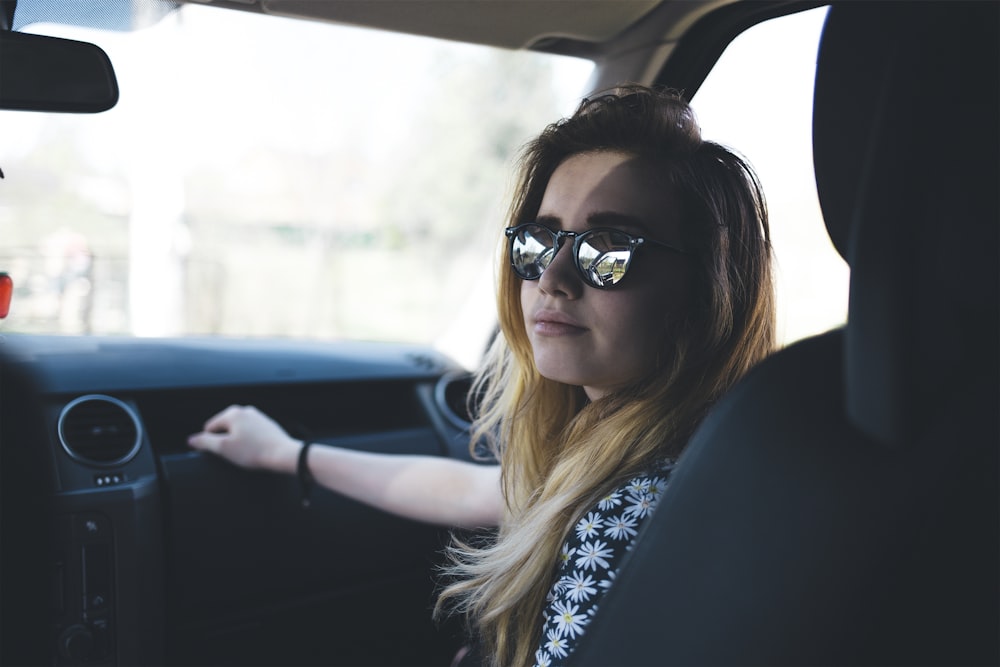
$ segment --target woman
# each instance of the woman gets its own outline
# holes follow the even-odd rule
[[[484,662],[493,665],[557,664],[569,656],[643,520],[648,516],[690,434],[715,400],[773,348],[775,326],[768,223],[763,196],[750,166],[725,148],[702,140],[691,109],[674,93],[627,86],[583,102],[573,116],[550,126],[525,149],[505,240],[498,299],[500,331],[476,384],[483,397],[472,443],[488,445],[501,465],[483,466],[436,458],[372,455],[318,445],[309,449],[253,408],[232,407],[209,420],[203,433],[191,437],[191,446],[218,453],[241,465],[293,472],[301,458],[319,484],[409,518],[463,527],[500,527],[480,544],[452,543],[450,582],[443,590],[435,613],[464,613]]]

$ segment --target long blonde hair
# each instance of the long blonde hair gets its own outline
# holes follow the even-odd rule
[[[697,268],[691,308],[651,365],[651,372],[628,387],[589,403],[581,388],[542,378],[535,365],[520,303],[520,280],[508,269],[500,275],[498,297],[500,329],[474,387],[481,398],[473,430],[473,443],[488,447],[501,463],[506,512],[497,533],[472,544],[455,537],[449,550],[451,583],[441,592],[435,614],[450,610],[464,614],[487,664],[504,667],[530,665],[542,625],[541,612],[554,575],[558,552],[575,520],[611,490],[658,461],[679,455],[692,431],[716,399],[773,349],[775,324],[767,211],[759,183],[749,164],[726,148],[702,139],[691,109],[676,93],[626,86],[583,102],[571,117],[549,126],[523,150],[519,180],[508,218],[511,226],[534,220],[550,176],[565,159],[578,153],[611,150],[651,159],[680,205],[683,242],[695,252]],[[502,260],[506,270],[510,251],[505,246]]]

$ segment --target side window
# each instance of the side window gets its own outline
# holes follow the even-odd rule
[[[740,35],[727,49],[692,101],[706,138],[734,148],[747,157],[758,172],[767,198],[776,260],[776,284],[778,296],[779,340],[784,344],[837,327],[846,320],[849,269],[832,245],[824,224],[817,197],[812,158],[811,118],[816,55],[827,8],[819,8],[763,22]]]

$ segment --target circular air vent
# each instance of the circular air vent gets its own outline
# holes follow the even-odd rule
[[[473,376],[467,373],[450,373],[443,376],[438,382],[435,388],[435,401],[443,414],[451,424],[463,430],[469,428],[472,420],[469,410],[468,400],[473,381]]]
[[[120,400],[105,395],[87,395],[75,399],[64,407],[58,422],[58,433],[62,445],[70,456],[82,462],[100,465],[117,465],[127,462],[136,454],[141,443],[139,419],[132,409]]]

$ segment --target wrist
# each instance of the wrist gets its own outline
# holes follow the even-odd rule
[[[294,475],[297,473],[299,452],[306,442],[303,441],[287,438],[277,447],[271,450],[262,462],[264,468],[280,473]]]

